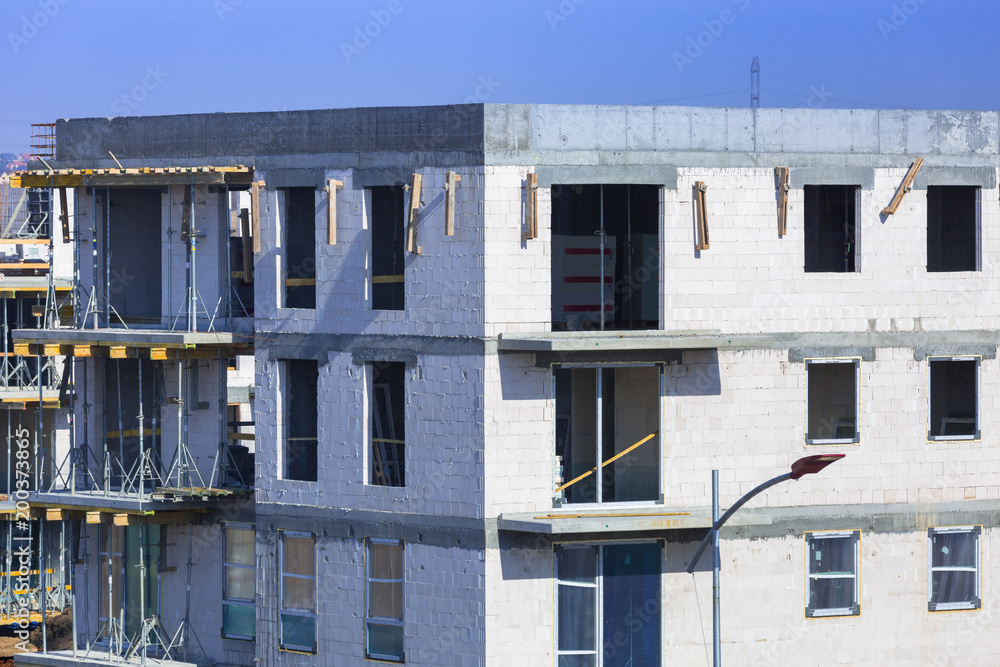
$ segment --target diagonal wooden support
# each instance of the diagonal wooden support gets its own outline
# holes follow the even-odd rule
[[[533,239],[537,237],[537,220],[538,216],[537,205],[537,174],[533,173],[528,173],[526,179],[525,218],[525,239]]]
[[[418,173],[414,173],[412,177],[411,196],[410,204],[408,214],[406,251],[416,254],[420,254],[421,248],[417,243],[417,222],[420,203],[422,175]]]
[[[699,250],[705,250],[709,249],[709,238],[706,197],[707,186],[704,182],[698,181],[694,187],[694,202],[699,238],[696,248]]]
[[[446,182],[444,188],[446,192],[445,199],[445,235],[449,236],[453,236],[455,232],[455,202],[457,183],[461,181],[461,176],[453,171],[446,171]]]
[[[787,231],[787,216],[788,202],[789,180],[789,168],[779,166],[775,168],[775,174],[777,178],[778,200],[778,233],[779,237],[785,236]]]
[[[264,181],[254,181],[251,185],[251,214],[253,251],[255,254],[261,252],[260,229],[260,220],[261,216],[260,209],[260,190],[264,185]]]
[[[923,157],[917,157],[911,165],[900,186],[894,195],[888,206],[882,209],[881,214],[885,216],[893,215],[901,204],[905,194],[911,191],[913,182],[924,161]]]
[[[325,189],[327,197],[327,210],[328,232],[327,243],[334,246],[337,242],[337,191],[343,188],[343,182],[333,179],[328,179]]]

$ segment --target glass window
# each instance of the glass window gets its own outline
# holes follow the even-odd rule
[[[843,531],[839,532],[811,532],[805,534],[807,549],[807,597],[806,617],[850,615],[860,614],[859,572],[860,531]]]
[[[315,652],[316,648],[316,609],[315,538],[314,534],[282,531],[280,542],[280,628],[282,648]]]
[[[253,526],[231,524],[223,527],[223,563],[224,575],[222,636],[230,638],[255,639],[255,576],[254,549],[255,541]]]
[[[806,444],[846,444],[859,442],[858,413],[858,394],[859,362],[851,359],[806,359],[807,389],[807,427]]]
[[[370,658],[403,662],[405,658],[404,647],[404,550],[402,541],[376,538],[370,538],[368,542],[367,638],[366,656]]]
[[[658,667],[661,663],[661,593],[662,549],[659,542],[603,545],[589,545],[557,546],[555,550],[557,583],[557,654],[559,667],[622,667],[631,666]]]
[[[979,538],[981,531],[981,526],[966,526],[964,527],[934,528],[928,530],[929,540],[929,611],[937,611],[967,609],[979,609],[981,605],[979,581]]]
[[[555,383],[556,422],[555,452],[557,469],[561,469],[561,477],[555,489],[556,501],[571,503],[644,502],[659,500],[659,472],[660,368],[656,366],[609,367],[595,368],[558,368],[554,371]],[[595,475],[598,460],[602,462],[600,475]]]

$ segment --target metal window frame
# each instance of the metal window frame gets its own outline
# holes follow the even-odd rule
[[[928,441],[978,441],[982,439],[981,427],[982,423],[980,411],[981,397],[981,363],[982,357],[978,355],[963,355],[959,356],[927,356],[927,422],[928,426],[927,435]],[[975,396],[975,433],[968,435],[932,435],[932,418],[931,363],[944,361],[973,361],[976,365]]]
[[[318,642],[318,630],[316,622],[317,616],[315,606],[318,595],[316,569],[317,564],[316,551],[317,541],[316,534],[308,532],[278,529],[278,612],[279,618],[278,635],[279,647],[283,649],[316,653]],[[306,538],[313,540],[313,576],[299,575],[284,572],[284,541],[285,537]],[[314,608],[310,610],[291,608],[285,608],[283,600],[284,579],[286,576],[302,579],[312,579],[314,588]],[[283,615],[288,615],[314,619],[314,646],[309,646],[287,644],[282,641],[282,634],[281,619]]]
[[[405,540],[399,539],[367,537],[365,547],[365,658],[398,663],[406,663],[406,643],[405,628],[406,602],[405,583],[406,579]],[[371,582],[380,583],[401,583],[401,607],[402,618],[398,619],[386,617],[370,616],[370,610]],[[371,547],[375,544],[399,547],[402,566],[401,579],[373,579],[371,575]],[[369,652],[369,623],[380,625],[396,626],[404,628],[402,656],[373,653]]]
[[[831,357],[829,358],[804,358],[806,380],[804,384],[805,400],[805,442],[806,446],[825,445],[851,445],[860,443],[861,399],[861,386],[860,357]],[[853,364],[855,371],[855,415],[854,438],[827,438],[817,439],[809,437],[809,386],[808,375],[810,366],[821,364]]]
[[[229,598],[226,586],[226,568],[230,567],[255,571],[257,566],[229,563],[226,559],[227,531],[231,529],[248,531],[255,535],[255,524],[239,523],[222,523],[222,555],[221,559],[222,565],[222,605],[256,608],[255,598]],[[255,635],[243,635],[226,633],[224,625],[219,628],[222,638],[255,641]],[[256,590],[256,579],[255,581],[255,592]]]
[[[634,539],[632,540],[614,540],[595,542],[562,542],[553,544],[553,562],[554,600],[553,647],[554,665],[558,665],[560,656],[583,655],[596,655],[597,667],[603,664],[602,648],[604,644],[603,622],[604,592],[603,571],[604,547],[625,544],[657,544],[660,549],[660,594],[662,599],[665,593],[663,582],[666,554],[665,539]],[[558,647],[559,617],[559,587],[562,585],[574,586],[584,588],[596,588],[595,603],[595,641],[596,647],[594,651],[561,651]],[[557,551],[574,548],[597,548],[597,557],[595,563],[595,581],[593,585],[576,582],[564,582],[559,579]],[[660,652],[664,647],[663,623],[665,614],[660,613],[661,631],[661,641]]]
[[[860,530],[840,530],[838,531],[808,531],[804,532],[806,592],[805,614],[807,618],[815,618],[860,615],[861,560],[860,555]],[[833,575],[828,575],[812,572],[812,562],[810,558],[810,546],[818,540],[850,539],[854,558],[852,575],[837,574]],[[844,579],[850,578],[854,580],[853,595],[853,603],[850,607],[834,608],[825,608],[813,607],[809,604],[813,581],[820,579]]]
[[[934,527],[928,528],[927,546],[928,572],[928,612],[968,610],[978,610],[982,608],[981,579],[982,575],[981,562],[982,538],[981,540],[982,525]],[[944,567],[933,567],[933,537],[940,534],[970,534],[974,540],[975,567],[952,566]],[[938,603],[934,601],[933,573],[944,571],[975,572],[975,595],[973,599],[964,602]]]
[[[596,454],[595,461],[602,463],[603,427],[603,408],[602,373],[603,369],[632,368],[658,368],[657,422],[659,433],[657,439],[657,498],[653,500],[623,501],[603,501],[603,484],[596,484],[595,489],[595,501],[571,503],[553,498],[553,507],[570,506],[577,508],[606,508],[660,505],[664,503],[663,478],[663,442],[665,411],[663,405],[665,394],[665,371],[668,364],[664,362],[620,362],[598,363],[577,362],[571,363],[552,364],[550,376],[553,417],[551,427],[552,447],[551,454],[555,463],[558,422],[555,406],[556,398],[556,384],[555,371],[559,369],[593,369],[596,373],[596,430],[595,442]],[[557,488],[560,484],[555,484],[553,488]]]

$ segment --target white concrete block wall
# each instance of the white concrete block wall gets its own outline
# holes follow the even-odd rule
[[[257,366],[257,502],[282,502],[334,507],[421,513],[479,518],[483,516],[483,452],[484,386],[482,358],[473,356],[419,355],[416,366],[408,366],[405,372],[405,487],[376,486],[369,483],[370,428],[367,392],[369,367],[355,364],[350,353],[329,353],[329,362],[319,367],[319,467],[317,483],[280,479],[281,462],[282,402],[277,360],[259,351]]]
[[[419,255],[405,252],[405,311],[371,310],[371,226],[367,209],[371,201],[364,188],[354,186],[352,170],[327,170],[326,177],[343,181],[345,187],[337,192],[337,245],[327,244],[326,193],[316,192],[317,310],[280,308],[283,253],[281,246],[283,206],[282,191],[262,190],[262,252],[255,260],[255,308],[259,326],[290,333],[357,333],[399,335],[474,336],[483,335],[484,216],[482,210],[484,191],[482,168],[454,168],[462,178],[456,191],[455,235],[450,237],[444,234],[444,169],[422,169],[421,207],[418,219]],[[403,207],[408,207],[411,195],[407,192]],[[398,223],[406,229],[403,218]]]
[[[528,544],[509,545],[502,535],[500,548],[489,548],[486,553],[486,638],[486,665],[509,664],[554,665],[555,641],[555,594],[553,553],[548,536],[527,536]]]
[[[721,539],[722,570],[721,583],[722,652],[727,663],[765,667],[796,666],[804,664],[843,665],[870,667],[888,664],[909,666],[975,664],[991,664],[1000,650],[1000,641],[993,630],[1000,604],[997,594],[1000,566],[993,554],[999,531],[987,527],[981,538],[982,609],[952,612],[928,612],[927,530],[901,533],[861,533],[861,616],[806,618],[805,544],[803,535],[762,539]],[[712,635],[711,568],[689,576],[684,569],[695,546],[667,543],[663,582],[664,600],[663,639],[665,664],[710,665]],[[843,525],[846,531],[863,527]]]

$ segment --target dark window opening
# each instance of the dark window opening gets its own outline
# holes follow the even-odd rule
[[[104,383],[106,440],[111,469],[110,476],[112,484],[126,487],[133,483],[130,477],[139,466],[144,452],[148,452],[143,468],[142,478],[146,487],[153,490],[154,480],[163,476],[161,451],[162,437],[159,426],[162,422],[160,411],[166,399],[165,379],[161,362],[142,358],[108,359],[104,361]]]
[[[975,186],[927,186],[927,272],[979,271],[979,256],[978,229],[980,188]]]
[[[304,481],[317,481],[318,455],[318,411],[317,407],[318,377],[318,365],[315,360],[285,360],[285,379],[284,414],[286,439],[284,451],[285,457],[285,479]]]
[[[857,411],[857,364],[853,362],[840,362],[828,363],[815,362],[807,364],[808,428],[806,438],[811,444],[822,444],[826,442],[858,442]]]
[[[305,187],[285,188],[285,236],[287,265],[285,279],[285,307],[314,309],[316,305],[316,250],[315,189]]]
[[[387,486],[405,486],[405,364],[401,362],[375,362],[371,364],[372,372],[371,428],[372,438],[372,484]]]
[[[159,324],[161,320],[162,302],[161,242],[163,193],[161,189],[117,188],[110,190],[110,240],[103,253],[110,272],[98,280],[110,279],[108,285],[98,285],[98,291],[101,295],[108,288],[111,308],[109,324]],[[99,239],[106,240],[102,230],[98,230]],[[98,196],[106,194],[98,189]]]
[[[930,413],[929,436],[933,439],[969,439],[979,437],[978,418],[978,364],[976,360],[953,360],[949,359],[933,360],[929,361],[930,371]]]
[[[376,310],[403,310],[405,293],[404,270],[404,192],[401,186],[381,186],[371,188],[372,280],[372,308]]]
[[[804,197],[805,272],[856,272],[857,242],[857,201],[858,187],[853,185],[805,185]]]
[[[556,422],[556,465],[561,467],[561,481],[556,496],[568,503],[654,501],[659,498],[659,411],[660,383],[658,367],[560,368],[555,370]],[[575,483],[570,482],[597,468],[598,456],[602,463],[615,459],[601,469],[600,475],[591,474]]]
[[[659,185],[553,185],[552,190],[552,250],[551,259],[552,293],[552,330],[653,329],[659,327]]]
[[[231,190],[229,194],[229,206],[233,214],[230,222],[229,249],[231,301],[231,308],[234,317],[254,317],[254,301],[253,248],[251,212],[248,207],[240,207],[241,197],[247,194]]]

